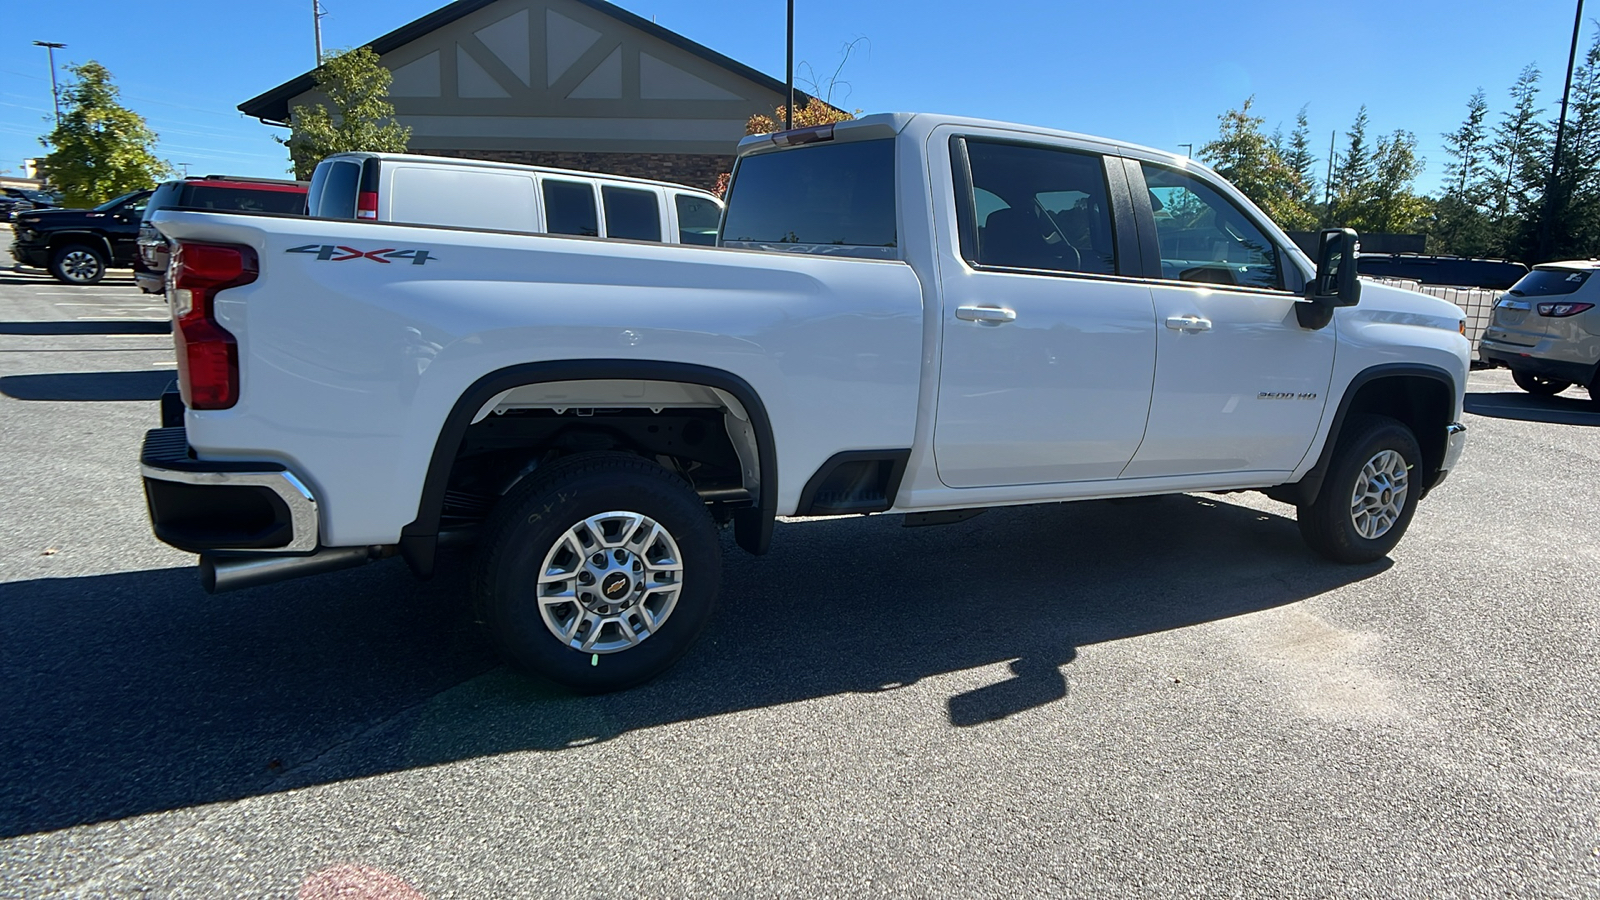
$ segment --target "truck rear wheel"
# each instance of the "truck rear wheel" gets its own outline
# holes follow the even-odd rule
[[[480,617],[510,663],[585,694],[621,690],[649,680],[671,667],[688,650],[710,617],[720,588],[721,550],[714,523],[699,496],[677,476],[651,461],[625,454],[607,453],[571,456],[537,470],[503,498],[486,527],[472,583]]]
[[[101,253],[92,247],[81,244],[69,244],[57,248],[50,254],[49,271],[57,280],[70,285],[88,286],[96,284],[103,279],[106,269],[106,262]]]
[[[1366,563],[1382,558],[1398,543],[1411,522],[1421,490],[1420,477],[1421,451],[1415,436],[1406,425],[1390,417],[1371,415],[1352,421],[1343,431],[1316,501],[1298,507],[1298,523],[1303,539],[1318,554],[1340,563]]]

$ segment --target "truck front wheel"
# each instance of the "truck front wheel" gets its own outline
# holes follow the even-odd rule
[[[1366,563],[1387,555],[1403,536],[1413,516],[1420,492],[1421,451],[1411,429],[1393,418],[1371,415],[1352,421],[1343,431],[1316,501],[1298,507],[1298,525],[1305,542],[1318,554],[1340,563]]]
[[[49,262],[49,270],[57,280],[70,285],[84,286],[97,284],[104,277],[106,269],[106,261],[101,253],[88,245],[78,244],[69,244],[53,249]]]
[[[472,583],[480,617],[507,658],[518,667],[584,693],[603,693],[637,685],[667,670],[688,650],[710,617],[720,588],[721,550],[714,523],[700,498],[680,478],[653,462],[625,453],[575,455],[540,468],[504,497],[486,527]]]

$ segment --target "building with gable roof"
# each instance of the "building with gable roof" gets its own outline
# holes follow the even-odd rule
[[[769,114],[784,102],[784,83],[603,0],[459,0],[376,39],[368,45],[394,74],[390,94],[398,122],[413,129],[409,146],[414,152],[551,166],[672,181],[708,188],[732,165],[734,149],[751,114]],[[238,109],[271,124],[288,124],[295,106],[320,102],[310,71],[241,104]],[[810,99],[797,93],[797,105]]]

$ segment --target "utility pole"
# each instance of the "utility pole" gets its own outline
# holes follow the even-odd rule
[[[1336,155],[1335,150],[1337,134],[1337,129],[1330,132],[1330,150],[1328,164],[1328,174],[1325,180],[1325,199],[1327,224],[1332,227],[1333,223],[1332,193],[1334,164]]]
[[[1545,208],[1541,223],[1536,263],[1548,261],[1553,253],[1553,227],[1557,209],[1557,197],[1560,192],[1559,177],[1568,104],[1575,66],[1575,60],[1582,21],[1583,0],[1577,0],[1575,17],[1569,53],[1569,58],[1550,170],[1545,193]]]
[[[794,90],[794,0],[788,0],[787,31],[786,82],[785,130],[790,130],[793,126]]]
[[[40,41],[32,41],[33,45],[47,48],[49,60],[53,102],[56,127],[60,127],[59,90],[57,86],[56,73],[53,57],[53,50],[67,47],[64,43]]]
[[[320,68],[323,62],[323,52],[320,19],[326,14],[320,7],[320,0],[313,0],[313,18],[315,39],[316,65]]]

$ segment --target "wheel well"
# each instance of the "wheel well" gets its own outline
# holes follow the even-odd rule
[[[104,236],[91,232],[66,232],[49,236],[47,247],[53,251],[63,246],[71,244],[83,244],[91,246],[104,254],[109,262],[111,254],[108,240]]]
[[[534,470],[559,458],[592,451],[626,451],[650,460],[679,475],[693,487],[720,520],[733,519],[738,544],[753,553],[764,553],[770,541],[776,506],[776,468],[772,430],[764,405],[746,382],[729,373],[688,364],[623,360],[587,360],[526,364],[486,375],[464,393],[443,425],[423,487],[417,519],[402,529],[400,549],[419,576],[430,575],[440,533],[472,531],[505,492]]]
[[[1372,379],[1361,385],[1346,408],[1342,423],[1348,423],[1356,416],[1369,414],[1387,416],[1406,424],[1414,434],[1422,451],[1424,470],[1421,484],[1430,486],[1443,462],[1453,404],[1449,385],[1434,378],[1417,375],[1393,375]]]

